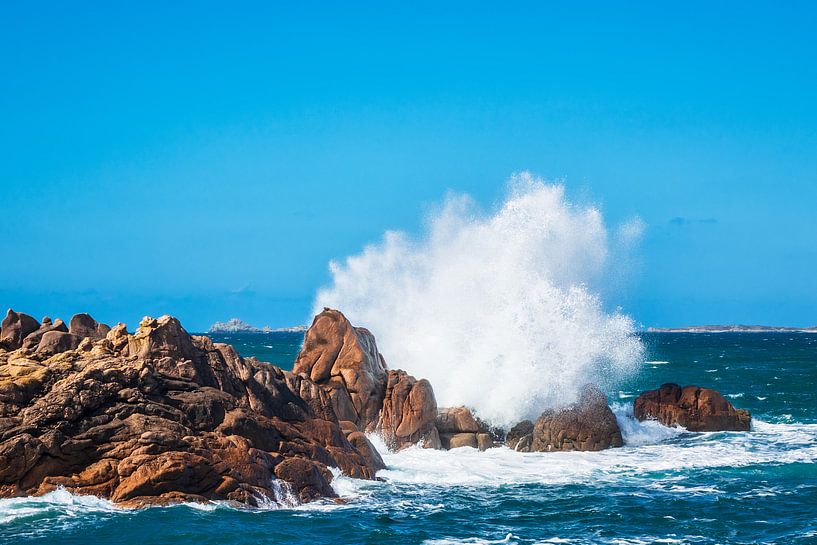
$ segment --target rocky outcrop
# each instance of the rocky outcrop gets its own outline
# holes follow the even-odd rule
[[[0,496],[40,495],[61,486],[75,493],[98,495],[129,506],[185,501],[224,500],[250,505],[295,498],[301,502],[332,495],[330,467],[338,467],[345,475],[371,479],[383,463],[363,434],[343,433],[328,395],[308,378],[292,376],[271,365],[240,357],[232,347],[189,335],[176,319],[166,316],[156,319],[145,318],[133,335],[121,323],[99,339],[102,330],[83,317],[73,330],[85,336],[60,330],[44,331],[35,351],[24,349],[0,350]],[[3,324],[3,338],[13,347],[42,326],[10,312]]]
[[[667,426],[680,426],[694,432],[717,431],[749,431],[751,424],[751,415],[748,411],[736,408],[717,391],[696,386],[681,387],[677,384],[667,383],[657,389],[643,392],[634,402],[634,416],[640,420],[656,420]]]
[[[40,324],[32,317],[26,314],[16,312],[9,308],[6,316],[0,325],[0,347],[9,350],[15,350],[20,348],[23,342],[26,337],[40,328]]]
[[[328,392],[334,411],[339,419],[351,421],[362,431],[375,431],[386,391],[387,375],[385,361],[378,351],[373,334],[364,328],[353,327],[340,311],[325,308],[314,320],[305,337],[303,347],[294,364],[293,373],[303,375],[322,387]]]
[[[388,370],[386,388],[382,408],[376,429],[381,435],[389,448],[395,451],[422,441],[429,448],[439,448],[435,423],[437,415],[437,405],[433,390],[429,382],[424,379],[418,380],[401,370]]]
[[[467,407],[444,408],[439,410],[436,420],[436,427],[439,434],[441,448],[446,449],[457,448],[463,446],[473,447],[483,451],[494,446],[494,438],[488,426],[477,419]]]
[[[544,411],[531,426],[530,421],[524,421],[516,425],[509,434],[508,442],[510,447],[522,452],[579,451],[595,451],[623,446],[623,441],[621,432],[614,414],[608,405],[606,397],[596,386],[588,385],[582,389],[577,402],[567,407]]]
[[[105,324],[97,323],[89,314],[82,313],[73,316],[70,321],[68,332],[80,338],[89,338],[92,340],[98,340],[105,337],[111,328]]]
[[[510,449],[522,452],[530,452],[532,446],[534,427],[534,423],[529,420],[523,420],[510,429],[506,437],[506,444]]]
[[[28,350],[36,350],[40,343],[43,336],[49,332],[54,331],[66,333],[68,332],[68,328],[60,318],[53,322],[52,322],[50,318],[44,316],[42,323],[38,329],[26,336],[21,345],[21,348]]]

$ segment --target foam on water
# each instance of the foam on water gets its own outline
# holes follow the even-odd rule
[[[607,312],[600,297],[602,286],[614,285],[628,262],[627,254],[642,230],[638,221],[629,222],[609,234],[597,207],[570,204],[561,185],[550,185],[525,173],[512,178],[508,197],[494,213],[483,213],[468,196],[452,196],[428,221],[426,232],[417,239],[400,232],[387,232],[382,241],[365,248],[362,253],[331,264],[332,284],[317,294],[315,311],[327,306],[341,309],[353,323],[366,326],[375,334],[380,349],[391,368],[400,368],[431,381],[440,406],[466,405],[474,408],[479,416],[497,425],[509,426],[524,418],[535,418],[546,407],[573,402],[578,388],[586,382],[595,382],[608,390],[637,368],[644,352],[632,319],[619,311]]]
[[[5,524],[20,519],[39,516],[49,513],[55,513],[70,517],[77,516],[83,513],[98,512],[116,512],[122,510],[110,501],[93,496],[84,495],[75,495],[63,489],[58,489],[42,496],[0,499],[0,524]]]
[[[444,451],[429,450],[416,446],[394,453],[381,449],[381,454],[388,467],[377,474],[388,481],[436,486],[469,486],[486,487],[523,484],[585,484],[608,483],[631,479],[650,478],[657,473],[672,473],[691,469],[747,466],[757,464],[813,463],[817,458],[817,424],[773,424],[756,421],[751,432],[688,433],[683,428],[669,428],[654,422],[637,422],[623,407],[615,407],[625,443],[623,448],[594,452],[519,453],[505,447],[490,449],[484,452],[468,447]],[[673,486],[672,479],[665,477],[652,485],[664,488]]]

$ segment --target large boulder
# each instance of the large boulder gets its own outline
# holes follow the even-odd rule
[[[31,316],[23,313],[18,313],[9,308],[6,316],[0,325],[0,348],[4,348],[7,350],[16,350],[20,348],[24,339],[30,334],[40,328],[39,322]]]
[[[419,380],[401,370],[389,370],[384,400],[377,429],[390,449],[397,450],[424,441],[428,447],[436,447],[435,423],[437,415],[437,405],[433,390],[429,382],[423,378]]]
[[[667,426],[680,426],[694,432],[719,431],[749,431],[751,424],[751,415],[748,411],[736,408],[717,391],[692,385],[683,387],[673,383],[667,383],[656,389],[643,392],[634,400],[634,416],[640,420],[656,420]]]
[[[52,355],[68,351],[77,349],[82,341],[81,337],[59,330],[53,330],[45,332],[41,337],[35,352],[45,355]]]
[[[45,317],[42,322],[39,328],[35,331],[26,336],[22,343],[22,348],[28,350],[36,350],[44,334],[50,331],[56,331],[66,333],[68,332],[68,328],[60,318],[52,322],[50,318]]]
[[[273,501],[305,501],[333,495],[330,467],[337,467],[345,475],[370,479],[383,464],[364,435],[344,434],[328,400],[316,397],[309,402],[299,395],[321,390],[305,376],[299,379],[297,391],[292,390],[286,373],[274,366],[239,356],[231,346],[213,343],[208,337],[191,337],[174,318],[145,319],[133,336],[121,324],[97,341],[55,329],[44,333],[36,350],[0,351],[0,497],[40,495],[60,487],[75,493],[97,495],[131,507],[185,501],[224,500],[253,506]]]
[[[386,390],[386,363],[378,351],[374,337],[366,328],[354,327],[340,311],[325,308],[314,320],[305,337],[303,347],[296,359],[293,369],[293,374],[303,374],[328,392],[338,419],[352,421],[363,431],[372,432],[376,426]]]
[[[87,313],[73,315],[69,323],[69,333],[77,336],[81,338],[89,338],[93,340],[98,340],[105,337],[111,328],[105,324],[98,323]]]
[[[494,438],[488,426],[476,418],[467,407],[462,406],[450,408],[439,408],[435,423],[440,439],[440,447],[444,449],[457,448],[463,446],[469,446],[483,451],[494,446]]]
[[[577,451],[595,451],[623,446],[623,441],[621,432],[614,414],[608,405],[606,397],[596,386],[587,385],[581,391],[577,402],[567,407],[546,410],[537,418],[531,431],[529,421],[522,422],[513,428],[509,434],[514,449],[523,452]]]

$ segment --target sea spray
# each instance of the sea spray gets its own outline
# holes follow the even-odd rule
[[[511,178],[507,198],[494,213],[482,213],[468,196],[450,196],[438,211],[429,217],[425,233],[417,239],[400,232],[387,232],[381,242],[366,247],[361,253],[330,264],[332,284],[318,293],[315,305],[316,312],[325,306],[341,309],[353,323],[371,328],[388,365],[431,380],[440,406],[466,405],[474,408],[479,416],[497,425],[509,426],[523,418],[534,418],[545,408],[573,402],[579,386],[590,381],[608,387],[637,368],[643,350],[630,318],[618,311],[606,312],[598,292],[622,258],[616,252],[631,247],[640,230],[638,222],[629,223],[609,235],[598,208],[568,203],[563,185],[549,184],[524,172]]]

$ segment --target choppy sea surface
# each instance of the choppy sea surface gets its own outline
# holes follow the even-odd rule
[[[411,448],[396,454],[383,452],[388,468],[379,474],[384,482],[363,482],[340,477],[333,484],[345,503],[326,501],[295,507],[275,507],[261,510],[237,509],[221,505],[184,505],[135,511],[120,509],[106,501],[58,491],[43,497],[0,500],[0,543],[121,544],[193,543],[198,544],[319,543],[472,544],[502,543],[645,544],[650,543],[817,544],[817,335],[780,333],[674,334],[643,334],[649,357],[638,376],[610,392],[610,399],[624,432],[625,447],[596,453],[516,453],[502,447],[482,453],[466,448],[443,452]],[[736,406],[752,410],[755,425],[750,433],[692,433],[634,421],[629,414],[632,400],[640,391],[668,381],[712,387],[727,395]],[[300,333],[254,335],[216,335],[213,340],[234,344],[240,353],[290,368],[302,340]]]

